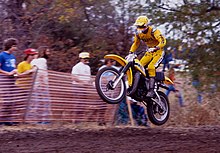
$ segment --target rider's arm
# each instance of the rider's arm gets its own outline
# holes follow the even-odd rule
[[[165,38],[158,29],[154,32],[154,35],[155,39],[160,43],[156,46],[160,48],[159,49],[163,48],[166,44],[166,39]]]
[[[137,35],[135,35],[133,44],[132,45],[130,49],[130,52],[135,52],[139,46],[140,44],[140,40]]]

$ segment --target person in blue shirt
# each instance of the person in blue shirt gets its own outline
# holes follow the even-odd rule
[[[14,55],[12,53],[17,50],[18,41],[14,38],[10,38],[5,40],[4,39],[3,45],[4,49],[5,50],[0,53],[0,84],[4,86],[4,92],[2,98],[3,101],[2,102],[1,107],[2,105],[0,112],[2,116],[0,118],[0,124],[7,125],[12,125],[17,124],[14,119],[13,115],[15,114],[15,101],[13,101],[17,98],[12,95],[14,90],[16,89],[15,83],[15,79],[12,75],[17,74],[16,63],[16,59]]]
[[[171,47],[168,47],[166,51],[165,50],[165,55],[163,61],[162,60],[163,66],[163,72],[167,71],[166,70],[167,67],[168,71],[170,69],[170,65],[169,62],[173,60],[172,50]]]
[[[17,73],[16,66],[16,59],[14,55],[12,53],[17,50],[17,46],[18,42],[17,39],[13,38],[8,38],[10,39],[6,39],[3,44],[4,46],[4,51],[0,53],[0,73],[2,73],[9,76],[13,75]]]

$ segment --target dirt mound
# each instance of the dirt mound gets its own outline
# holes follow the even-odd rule
[[[34,128],[16,129],[11,130],[7,129],[0,129],[0,152],[2,153],[6,152],[21,153],[40,153],[38,152],[47,153],[74,153],[72,152],[81,153],[98,153],[102,152],[107,153],[113,152],[128,153],[142,152],[144,153],[165,152],[169,153],[174,152],[183,153],[188,152],[195,153],[220,152],[220,126],[203,126],[201,127],[179,128],[139,128],[125,127],[111,128],[99,128],[87,129],[68,127],[32,129]]]

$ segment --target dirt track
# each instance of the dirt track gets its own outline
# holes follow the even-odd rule
[[[93,153],[109,153],[113,152],[122,153],[137,153],[135,152],[148,153],[162,152],[171,153],[188,153],[186,152],[195,153],[220,153],[220,126],[207,126],[205,127],[183,128],[119,128],[102,128],[92,129],[60,128],[46,129],[48,128],[40,129],[4,130],[0,129],[0,153],[48,153]]]

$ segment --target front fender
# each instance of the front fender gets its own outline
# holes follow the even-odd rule
[[[104,58],[107,59],[111,59],[117,61],[121,66],[125,66],[128,62],[123,58],[117,55],[113,54],[107,54],[109,55],[105,55]],[[129,68],[129,69],[126,73],[127,75],[128,85],[131,86],[133,82],[133,76],[131,68]]]

